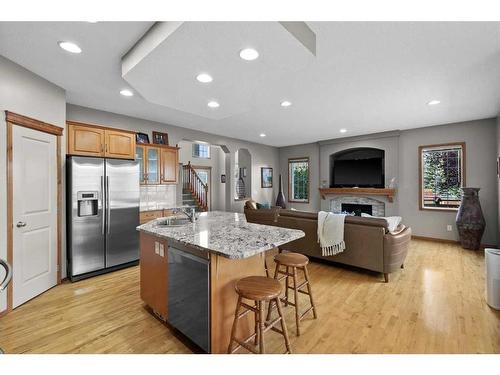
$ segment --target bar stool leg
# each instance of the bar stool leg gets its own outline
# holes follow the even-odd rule
[[[232,350],[232,344],[234,340],[235,336],[238,318],[239,312],[241,305],[242,297],[240,296],[239,295],[237,304],[236,306],[235,315],[231,331],[230,341],[228,347],[228,354],[231,354]]]
[[[292,351],[291,346],[289,340],[288,332],[281,306],[281,303],[279,298],[280,297],[276,298],[276,302],[278,313],[281,319],[281,326],[285,342],[285,345],[287,350],[289,354],[292,354]]]
[[[286,266],[286,273],[287,273],[286,277],[285,294],[285,306],[288,306],[289,298],[289,268],[290,267]]]
[[[304,276],[307,283],[307,287],[311,305],[312,307],[314,319],[317,319],[317,314],[315,305],[313,297],[312,290],[309,279],[309,275],[308,273],[307,266],[305,266],[304,268],[303,266]]]
[[[270,321],[272,313],[272,306],[273,300],[271,300],[270,302],[269,300],[268,311],[266,318],[266,322],[269,321]],[[274,275],[274,279],[276,279],[278,278],[279,264],[280,263],[276,263],[276,265]]]
[[[264,339],[264,335],[265,323],[263,318],[264,316],[264,305],[265,305],[262,301],[258,301],[259,311],[259,351],[261,354],[265,353]]]
[[[300,336],[300,329],[299,325],[300,323],[299,308],[298,291],[297,284],[298,286],[297,277],[297,271],[296,267],[291,267],[293,268],[293,272],[294,292],[294,301],[295,307],[296,327],[297,330],[295,335]]]
[[[256,335],[254,340],[254,344],[256,347],[259,343],[259,332],[260,334],[259,325],[259,317],[257,312],[254,313],[255,327],[255,333]],[[255,301],[255,307],[257,311],[258,309],[258,303],[259,302]]]

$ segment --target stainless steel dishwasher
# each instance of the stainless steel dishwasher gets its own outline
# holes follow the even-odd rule
[[[168,322],[206,352],[210,352],[210,321],[209,298],[209,263],[208,259],[196,256],[190,252],[185,251],[173,246],[169,246],[168,251]]]

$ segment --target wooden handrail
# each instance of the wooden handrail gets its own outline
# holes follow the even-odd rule
[[[191,165],[189,161],[188,164],[183,166],[183,188],[187,190],[191,193],[197,204],[202,210],[207,211],[208,209],[208,184],[203,183],[203,182],[197,173]]]

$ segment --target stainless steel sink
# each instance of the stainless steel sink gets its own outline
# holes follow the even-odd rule
[[[186,217],[187,218],[182,217],[178,217],[172,216],[174,217],[166,217],[158,220],[157,225],[158,226],[170,227],[174,227],[186,225],[191,223],[191,221]]]

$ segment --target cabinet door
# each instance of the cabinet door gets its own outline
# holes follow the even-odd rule
[[[139,162],[140,176],[140,184],[142,185],[146,184],[145,173],[146,175],[146,163],[145,146],[136,146],[136,148],[135,159]]]
[[[178,165],[178,150],[174,148],[170,149],[171,148],[161,148],[161,183],[169,184],[170,183],[177,183]]]
[[[68,124],[68,155],[95,156],[100,157],[104,156],[104,130],[100,128],[73,124]]]
[[[141,298],[148,306],[152,308],[155,313],[165,320],[167,317],[167,311],[168,275],[167,256],[168,250],[167,241],[156,237],[141,233],[140,236],[140,292]]]
[[[147,171],[147,175],[146,180],[147,184],[160,184],[160,156],[159,149],[154,147],[147,147],[146,149],[147,157],[146,155],[147,161],[146,165]]]
[[[105,157],[128,159],[134,159],[135,153],[135,134],[121,131],[109,130],[105,130]]]

